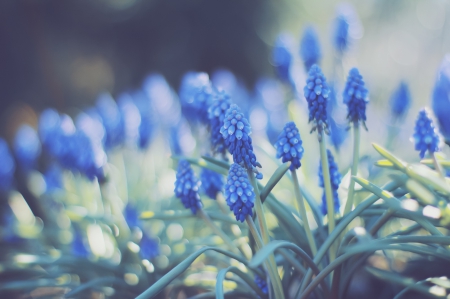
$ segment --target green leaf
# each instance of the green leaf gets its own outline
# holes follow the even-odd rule
[[[148,299],[153,298],[158,294],[176,278],[184,272],[200,255],[209,250],[212,250],[218,252],[236,260],[247,266],[247,261],[239,256],[234,254],[230,252],[219,248],[213,247],[203,247],[185,259],[157,281],[149,288],[135,299]]]
[[[224,168],[219,166],[216,164],[207,161],[203,159],[187,158],[188,157],[178,156],[172,156],[172,159],[177,160],[185,160],[192,164],[205,168],[209,169],[226,176],[228,174],[228,170],[224,169]]]
[[[231,291],[224,294],[224,298],[229,299],[242,298],[261,299],[261,297],[257,296],[255,293],[251,292],[247,292],[235,290]],[[189,299],[215,299],[216,297],[216,292],[207,292],[209,293],[205,293],[189,297]]]
[[[375,166],[381,167],[384,168],[392,169],[396,169],[395,165],[392,162],[388,160],[382,159],[384,160],[377,160],[379,161],[375,162]]]
[[[93,287],[99,286],[107,284],[122,284],[123,286],[127,286],[127,285],[124,280],[114,277],[99,277],[101,278],[94,279],[75,288],[63,296],[66,298],[70,298],[76,295],[85,290],[89,289]]]
[[[249,276],[241,271],[237,268],[233,266],[230,266],[230,267],[223,269],[219,271],[216,280],[216,289],[215,287],[216,294],[216,298],[219,299],[224,299],[223,283],[226,278],[226,274],[229,272],[233,273],[237,275],[249,285],[261,298],[265,298],[265,295],[261,290]]]
[[[450,168],[450,160],[441,160],[439,159],[438,161],[440,165],[441,165],[446,168]],[[424,159],[419,162],[428,166],[434,166],[434,163],[432,159]]]
[[[411,177],[419,181],[425,185],[429,186],[447,195],[450,195],[450,179],[448,178],[442,179],[439,174],[439,173],[435,171],[424,165],[419,165],[413,164],[406,167],[406,174]]]
[[[377,143],[372,143],[372,144],[375,149],[379,153],[388,160],[397,168],[401,170],[405,169],[407,165],[405,162],[396,157],[391,153],[387,150],[379,145],[375,144]]]
[[[223,168],[223,169],[228,170],[230,168],[230,164],[228,162],[221,160],[219,160],[209,156],[201,156],[203,159],[216,165]]]
[[[192,214],[191,210],[168,210],[156,213],[152,211],[146,211],[141,213],[140,219],[145,220],[151,220],[155,219],[162,220],[177,220],[185,218],[197,218],[197,215]],[[221,213],[213,212],[205,210],[205,212],[211,219],[238,225],[241,226],[245,226],[245,225],[228,216]]]
[[[278,167],[262,190],[261,191],[260,196],[263,203],[265,199],[271,191],[284,175],[290,167],[291,163],[283,163]]]

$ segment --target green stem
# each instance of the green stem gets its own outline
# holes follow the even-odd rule
[[[441,178],[445,179],[445,175],[441,166],[436,157],[435,153],[430,151],[430,154],[432,158],[434,166],[436,170],[439,174],[441,177]]]
[[[307,215],[304,200],[300,190],[297,173],[295,169],[291,171],[292,177],[296,199],[297,209],[298,209],[303,221],[303,225],[307,236],[308,242],[310,246],[313,257],[316,255],[317,251],[315,240],[311,231],[307,217]]]
[[[248,176],[251,183],[254,189],[255,197],[255,209],[262,237],[263,245],[268,244],[270,240],[267,225],[265,218],[264,209],[261,201],[259,189],[254,175],[251,170],[247,170]],[[269,274],[271,277],[271,281],[273,285],[276,299],[285,299],[284,294],[280,278],[278,274],[274,256],[272,253],[268,258],[269,270]]]
[[[208,216],[204,210],[200,208],[200,209],[197,210],[198,214],[205,222],[211,229],[214,233],[220,237],[233,253],[237,254],[241,254],[238,248],[233,242],[220,228],[216,226],[209,216]]]
[[[354,123],[353,131],[354,133],[353,155],[353,161],[351,171],[351,176],[356,176],[358,167],[359,159],[360,136],[360,131],[358,123]],[[353,207],[355,182],[351,178],[350,182],[348,196],[345,207],[344,211],[344,215],[351,211],[352,207]]]
[[[328,220],[328,229],[329,235],[332,233],[335,227],[335,221],[334,217],[335,215],[334,206],[334,202],[331,184],[330,177],[328,159],[326,148],[325,138],[323,138],[319,141],[320,147],[320,151],[322,171],[325,190],[327,208]],[[329,251],[330,261],[331,263],[335,259],[336,253],[336,247],[332,246]]]

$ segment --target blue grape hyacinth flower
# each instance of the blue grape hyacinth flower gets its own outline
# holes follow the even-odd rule
[[[20,165],[23,169],[28,170],[33,169],[36,165],[38,159],[41,152],[41,144],[37,133],[34,128],[28,125],[22,125],[18,130],[15,136],[14,141],[14,151],[18,161]]]
[[[106,149],[110,149],[123,143],[125,139],[125,130],[124,121],[119,109],[117,105],[112,96],[106,93],[102,93],[98,98],[96,104],[97,111],[101,118],[106,133],[106,137],[104,143]]]
[[[1,160],[0,167],[0,191],[9,191],[12,187],[14,179],[15,165],[13,157],[10,151],[7,143],[4,139],[0,138],[0,162]]]
[[[175,196],[181,200],[185,208],[191,209],[192,213],[196,214],[197,210],[202,208],[202,205],[199,194],[199,189],[201,182],[197,178],[194,173],[191,167],[189,162],[185,160],[181,160],[179,163],[176,176],[175,187]]]
[[[264,294],[268,294],[268,287],[266,279],[264,279],[258,275],[256,273],[255,275],[255,280],[254,278],[255,283],[260,289]]]
[[[204,168],[203,168],[200,176],[201,182],[201,187],[207,196],[214,200],[216,199],[218,193],[222,191],[224,184],[223,178],[222,175],[214,171]]]
[[[341,54],[348,50],[349,46],[349,24],[347,19],[344,15],[340,14],[342,15],[338,15],[335,21],[335,26],[333,38],[333,44],[337,52]]]
[[[262,178],[262,174],[257,171],[254,167],[261,167],[260,163],[256,159],[256,157],[253,151],[252,140],[250,136],[251,132],[251,128],[249,122],[244,116],[240,109],[236,104],[232,104],[226,113],[223,126],[221,128],[220,132],[225,140],[225,143],[230,153],[232,154],[234,162],[241,165],[247,169],[255,171],[258,179]]]
[[[447,55],[445,58],[438,75],[434,88],[432,98],[432,107],[435,115],[438,121],[439,126],[441,134],[443,135],[447,143],[450,144],[450,82],[450,55]]]
[[[216,154],[221,154],[224,156],[227,148],[225,144],[225,140],[222,135],[220,131],[223,125],[225,117],[226,111],[231,107],[231,101],[229,96],[226,92],[222,90],[217,93],[215,99],[210,106],[208,110],[208,117],[210,122],[211,142],[212,152]]]
[[[288,122],[279,136],[275,146],[277,150],[277,158],[282,158],[282,163],[291,162],[290,170],[294,170],[300,168],[301,164],[300,161],[303,155],[304,150],[302,145],[302,141],[300,136],[299,131],[294,122]]]
[[[430,153],[439,152],[441,144],[441,139],[437,129],[434,125],[432,120],[427,110],[425,108],[420,111],[416,122],[413,136],[413,140],[415,144],[415,150],[420,152],[420,158],[424,158],[426,152],[429,151]]]
[[[334,205],[334,210],[339,212],[340,204],[338,194],[338,189],[342,179],[342,177],[339,171],[338,167],[330,150],[327,150],[327,153],[329,168],[331,185],[332,189]],[[324,191],[322,198],[322,202],[321,209],[324,216],[328,213],[327,211],[326,196]],[[324,182],[322,168],[320,163],[319,168],[319,183],[320,187],[324,188]]]
[[[127,225],[131,228],[136,227],[140,228],[141,226],[141,221],[139,218],[139,213],[137,209],[130,203],[128,203],[125,208],[123,212]]]
[[[140,248],[140,252],[139,252],[142,259],[152,259],[156,257],[160,254],[160,249],[159,244],[157,239],[150,237],[144,230],[139,244]]]
[[[247,173],[244,168],[234,162],[230,167],[227,179],[227,183],[225,187],[225,197],[227,204],[235,216],[237,221],[243,222],[247,215],[253,216],[252,210],[254,205],[255,197],[254,190],[248,179]]]
[[[61,168],[58,164],[54,163],[52,163],[47,169],[45,173],[44,174],[44,178],[46,185],[46,192],[51,192],[63,188],[63,184],[62,177],[63,173]]]
[[[402,81],[392,95],[392,96],[390,100],[390,105],[392,114],[395,119],[399,119],[403,118],[406,114],[411,104],[411,97],[410,92],[408,86],[405,82]]]
[[[75,226],[74,231],[72,243],[72,254],[75,256],[82,258],[88,258],[90,254],[90,250],[88,248],[85,244],[83,235],[80,229],[76,227]]]
[[[183,115],[190,121],[198,121],[204,124],[208,124],[208,109],[214,98],[214,91],[211,83],[208,74],[200,72],[187,72],[184,76],[181,83],[179,94]]]
[[[278,78],[282,81],[287,82],[291,82],[290,69],[292,64],[293,58],[292,54],[293,40],[291,36],[287,34],[280,34],[277,39],[274,46],[272,54],[272,61],[274,65]]]
[[[317,34],[315,30],[312,26],[308,26],[304,30],[300,45],[300,56],[302,59],[307,73],[311,67],[315,64],[319,64],[322,57],[320,46]]]
[[[322,131],[327,132],[328,123],[327,114],[327,103],[330,91],[330,90],[327,84],[326,79],[318,65],[314,65],[310,68],[304,91],[304,95],[308,103],[309,113],[309,122],[313,122],[313,126],[312,131],[317,129],[319,133],[319,140],[322,135]]]
[[[349,73],[346,84],[343,94],[343,99],[348,108],[348,112],[347,119],[355,125],[359,125],[360,121],[367,130],[365,123],[366,119],[366,106],[368,102],[368,91],[365,87],[364,81],[357,68],[352,68]]]

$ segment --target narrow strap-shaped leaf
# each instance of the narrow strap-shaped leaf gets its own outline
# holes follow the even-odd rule
[[[284,175],[287,171],[289,168],[291,163],[283,163],[277,168],[267,183],[261,191],[260,195],[262,203],[265,199],[271,191]]]
[[[245,298],[257,299],[261,299],[262,298],[252,292],[247,292],[238,290],[234,290],[224,294],[224,298],[226,299]],[[216,297],[216,292],[206,292],[208,293],[204,293],[190,297],[188,298],[191,299],[215,299]]]
[[[406,168],[407,164],[403,161],[400,159],[396,157],[390,152],[376,143],[372,143],[373,146],[378,153],[379,153],[393,164],[396,168],[400,170],[404,170]]]
[[[241,271],[237,268],[233,266],[227,268],[219,270],[216,280],[216,289],[215,287],[216,294],[216,298],[219,299],[224,299],[223,283],[226,278],[226,274],[229,272],[233,273],[237,275],[249,285],[261,298],[265,298],[265,295],[261,290],[249,276]]]
[[[226,175],[228,174],[228,170],[221,167],[216,164],[209,162],[203,159],[190,158],[181,156],[172,156],[172,159],[176,160],[180,160],[182,159],[187,161],[192,164],[194,164],[201,167],[209,169],[221,174]]]
[[[127,285],[124,280],[120,279],[116,277],[101,277],[92,280],[86,283],[82,284],[75,288],[71,291],[67,293],[64,297],[67,298],[73,297],[83,291],[93,287],[101,286],[107,284],[118,284]]]
[[[209,250],[212,250],[218,252],[236,260],[247,266],[247,261],[241,257],[230,252],[219,248],[213,247],[204,247],[195,252],[185,259],[157,281],[150,287],[135,299],[149,299],[154,297],[160,292],[176,278],[184,272],[200,255]]]
[[[221,160],[219,160],[209,156],[202,155],[201,157],[205,160],[214,164],[227,170],[230,168],[230,164],[228,162]]]
[[[168,210],[156,213],[152,211],[146,211],[141,213],[140,219],[145,220],[150,220],[154,219],[163,220],[177,220],[185,218],[197,218],[197,216],[193,214],[190,210]],[[238,225],[240,226],[244,226],[243,224],[228,216],[221,213],[212,212],[212,211],[205,210],[205,211],[211,219],[218,220],[220,221]]]

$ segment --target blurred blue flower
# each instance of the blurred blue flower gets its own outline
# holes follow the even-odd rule
[[[14,151],[18,161],[21,166],[26,170],[32,169],[36,166],[37,160],[41,152],[41,144],[37,133],[34,128],[28,125],[21,125],[16,134],[14,140]]]
[[[116,103],[110,94],[106,93],[102,93],[98,98],[96,104],[97,111],[101,118],[103,125],[105,129],[106,137],[104,143],[106,149],[110,149],[123,143],[125,136],[125,130],[124,121],[121,114],[119,109]]]
[[[45,109],[40,115],[39,120],[39,124],[38,129],[40,138],[44,148],[52,155],[56,155],[59,150],[57,147],[57,143],[55,143],[56,136],[58,136],[61,130],[64,130],[64,128],[61,128],[61,118],[59,114],[56,110],[52,109]]]
[[[235,216],[237,221],[243,222],[247,215],[253,215],[252,209],[254,205],[255,196],[253,188],[248,179],[247,173],[244,168],[234,162],[230,167],[227,179],[227,183],[225,187],[225,197],[227,204]]]
[[[208,74],[204,73],[189,72],[184,75],[181,84],[179,94],[183,115],[190,121],[198,121],[204,124],[208,124],[208,109],[214,98],[214,91],[211,83]]]
[[[288,34],[280,34],[277,38],[273,50],[272,55],[272,59],[278,78],[282,81],[287,82],[291,81],[290,73],[290,69],[293,59],[292,51],[293,45],[293,38]]]
[[[90,254],[90,251],[84,242],[84,237],[80,229],[76,227],[75,227],[73,231],[73,238],[71,247],[72,249],[72,254],[75,256],[82,258],[88,258]]]
[[[215,98],[208,110],[208,117],[210,121],[211,141],[212,153],[225,155],[226,149],[225,140],[220,132],[222,126],[224,122],[226,111],[230,108],[231,104],[230,98],[226,92],[222,90],[217,93]]]
[[[352,68],[349,73],[346,84],[343,94],[343,99],[348,108],[348,113],[347,118],[357,126],[361,121],[365,128],[366,115],[366,106],[368,102],[368,98],[367,97],[368,91],[365,87],[364,81],[357,68]]]
[[[331,116],[328,120],[329,124],[330,136],[331,142],[333,145],[335,149],[339,151],[340,148],[346,139],[348,135],[347,127],[339,125]]]
[[[282,158],[282,162],[285,163],[290,161],[292,163],[289,169],[294,170],[300,168],[301,164],[300,161],[303,155],[304,150],[302,146],[302,141],[298,130],[294,122],[288,122],[285,126],[278,139],[275,145],[277,152],[277,158]]]
[[[339,211],[340,205],[338,194],[338,189],[342,178],[337,165],[332,154],[330,150],[327,150],[327,154],[329,167],[331,186],[333,195],[334,203],[334,208],[335,212]],[[322,197],[322,203],[321,207],[323,215],[327,215],[327,208],[325,190]],[[322,168],[320,163],[319,168],[319,183],[320,187],[324,188],[324,182]]]
[[[13,184],[15,168],[15,163],[10,151],[8,145],[4,139],[0,138],[0,162],[1,160],[0,167],[0,191],[7,191],[11,189]]]
[[[327,114],[327,104],[330,91],[327,84],[326,79],[318,65],[314,65],[310,68],[304,91],[304,95],[308,103],[309,113],[309,122],[313,122],[313,130],[317,129],[320,137],[322,135],[322,131],[327,129],[328,125]]]
[[[261,174],[256,171],[255,167],[261,167],[260,163],[256,161],[256,157],[253,151],[252,140],[250,136],[251,132],[250,124],[236,104],[232,104],[226,113],[223,125],[220,132],[225,140],[228,150],[232,154],[234,162],[244,166],[247,169],[257,172],[257,178],[262,178]]]
[[[139,111],[140,115],[140,119],[141,119],[138,131],[139,139],[138,144],[139,148],[144,149],[149,146],[153,136],[156,124],[155,117],[156,117],[151,104],[150,100],[147,95],[143,92],[139,90],[134,93],[133,95],[135,103]]]
[[[446,142],[450,144],[450,81],[450,55],[447,54],[442,64],[434,87],[432,99],[432,107],[435,115],[438,121],[439,126],[441,134],[445,137]]]
[[[158,243],[157,239],[152,238],[144,231],[143,230],[143,234],[139,244],[140,248],[140,252],[139,252],[142,259],[152,259],[158,256],[160,253],[159,243]]]
[[[139,218],[139,213],[137,209],[130,203],[128,203],[125,208],[123,212],[125,220],[126,220],[127,224],[130,228],[136,227],[140,228],[141,226],[141,222]]]
[[[335,48],[339,53],[343,53],[344,52],[348,49],[349,45],[349,25],[348,21],[344,15],[338,15],[335,21],[335,27],[333,39],[333,44]]]
[[[218,193],[222,191],[224,184],[223,178],[222,175],[214,171],[204,168],[203,168],[200,176],[201,182],[201,187],[207,196],[214,200],[216,199]]]
[[[123,120],[124,130],[124,138],[128,145],[129,146],[134,146],[138,144],[139,140],[139,130],[141,122],[141,115],[139,110],[133,100],[130,94],[125,93],[118,96],[118,106],[121,113],[121,116]]]
[[[312,26],[307,26],[304,30],[302,38],[300,44],[300,56],[302,59],[307,73],[311,67],[315,64],[319,64],[322,57],[320,46],[317,34],[315,30]]]
[[[256,284],[261,290],[264,294],[268,294],[268,287],[266,279],[261,278],[261,277],[256,274],[255,273],[255,278],[254,280]]]
[[[440,151],[441,141],[438,131],[435,127],[427,109],[423,108],[419,113],[415,126],[414,131],[413,138],[415,145],[415,150],[420,152],[420,158],[424,158],[426,151],[432,153]]]
[[[180,199],[185,207],[191,209],[192,213],[196,215],[197,209],[202,209],[202,205],[199,194],[199,189],[201,182],[197,178],[194,173],[191,167],[189,162],[185,160],[181,160],[179,163],[176,176],[175,187],[175,193],[176,197]]]
[[[405,82],[402,81],[392,95],[390,101],[390,105],[392,114],[394,118],[398,119],[403,118],[406,114],[411,104],[411,97],[408,86]]]
[[[47,169],[44,174],[44,177],[46,185],[46,192],[51,192],[55,190],[61,189],[63,187],[62,174],[63,176],[62,170],[59,165],[55,163],[51,163],[49,167]]]

